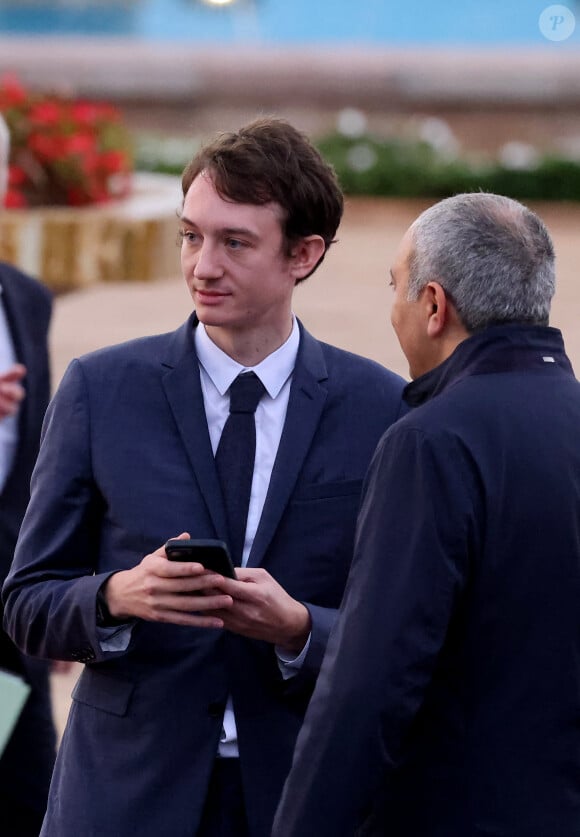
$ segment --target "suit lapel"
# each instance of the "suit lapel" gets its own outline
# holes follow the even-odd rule
[[[193,336],[193,330],[198,324],[197,317],[193,316],[175,333],[163,364],[167,370],[162,379],[164,389],[186,452],[195,474],[201,495],[205,502],[214,525],[218,537],[225,538],[227,531],[224,506],[218,479],[208,430],[200,379],[199,369]]]
[[[248,561],[248,566],[256,566],[261,563],[291,496],[321,417],[327,396],[326,381],[328,377],[326,365],[320,345],[300,324],[301,340],[292,382],[286,418],[262,514]]]

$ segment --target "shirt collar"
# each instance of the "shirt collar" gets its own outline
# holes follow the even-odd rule
[[[294,369],[300,341],[299,326],[294,316],[291,334],[285,343],[254,367],[247,367],[240,364],[224,352],[210,339],[203,324],[199,323],[194,332],[194,341],[199,362],[206,372],[221,395],[225,395],[232,382],[240,372],[251,370],[259,377],[270,397],[275,399]]]

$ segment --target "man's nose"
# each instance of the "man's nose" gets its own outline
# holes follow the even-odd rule
[[[194,269],[194,275],[198,278],[206,279],[217,278],[222,275],[223,271],[220,261],[218,248],[210,242],[204,241],[197,253],[196,261]]]

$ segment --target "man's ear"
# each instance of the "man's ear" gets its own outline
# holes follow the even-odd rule
[[[299,238],[293,245],[291,258],[292,264],[292,271],[296,280],[300,280],[309,274],[316,266],[324,254],[325,250],[325,246],[324,239],[319,235],[312,235]]]
[[[427,284],[425,289],[428,320],[427,325],[427,333],[429,337],[434,338],[441,336],[449,319],[449,304],[445,292],[442,287],[438,282],[432,281]]]

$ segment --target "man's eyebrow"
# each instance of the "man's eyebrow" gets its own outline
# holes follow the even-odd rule
[[[243,236],[251,238],[253,240],[257,240],[260,236],[250,229],[243,227],[225,227],[217,230],[217,233],[228,236]],[[197,227],[197,224],[186,217],[182,215],[179,219],[182,223],[192,227]]]
[[[240,227],[225,227],[220,230],[221,233],[228,236],[240,236],[250,238],[253,240],[257,240],[260,237],[257,233],[248,228]]]

